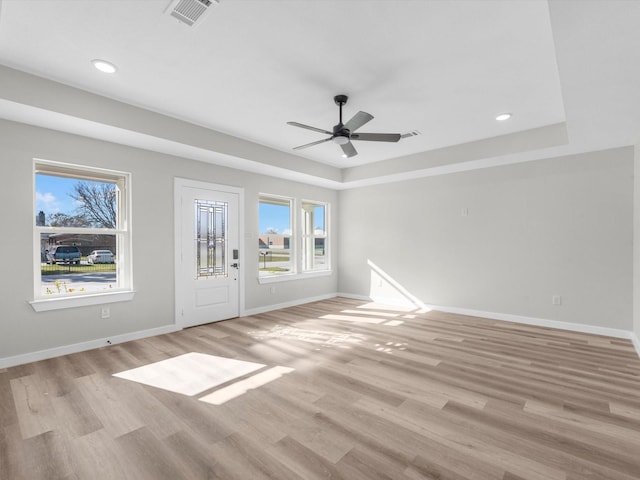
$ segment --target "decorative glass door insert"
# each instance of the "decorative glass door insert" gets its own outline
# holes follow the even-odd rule
[[[228,203],[195,199],[195,211],[196,219],[195,224],[196,278],[228,277],[227,262],[227,219]]]

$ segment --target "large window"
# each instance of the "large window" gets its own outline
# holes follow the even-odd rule
[[[293,199],[275,196],[261,195],[259,199],[259,234],[258,239],[259,277],[267,277],[295,273],[295,253],[292,240],[293,226],[292,216],[293,206]]]
[[[36,303],[41,300],[76,297],[125,291],[131,289],[130,232],[128,205],[129,175],[125,173],[46,161],[35,161],[34,276],[34,296]]]
[[[328,226],[329,222],[329,203],[307,200],[298,200],[274,195],[260,194],[259,199],[259,228],[258,245],[259,277],[261,282],[269,282],[295,278],[300,275],[325,274],[330,271],[329,238]],[[299,213],[293,215],[294,211]]]
[[[328,241],[327,228],[328,208],[328,204],[309,201],[302,201],[301,215],[302,217],[301,228],[302,252],[302,271],[312,271],[325,270],[329,269],[328,257]]]

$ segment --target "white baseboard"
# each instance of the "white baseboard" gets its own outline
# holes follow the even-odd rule
[[[168,333],[171,333],[180,330],[176,325],[168,325],[162,327],[112,336],[64,346],[8,357],[0,358],[0,368],[7,368],[13,366],[47,359],[88,350],[101,347]]]
[[[624,330],[530,317],[460,308],[420,304],[394,299],[376,299],[366,296],[341,292],[321,295],[287,302],[249,309],[242,312],[242,316],[248,316],[333,298],[342,297],[397,306],[436,310],[446,312],[525,324],[594,334],[626,339],[630,339],[640,358],[640,341],[634,332]],[[161,327],[102,338],[80,343],[8,357],[0,358],[0,368],[7,368],[13,366],[79,352],[101,347],[173,332],[181,329],[175,325],[167,325]]]
[[[384,305],[401,307],[405,308],[426,309],[439,309],[419,302],[414,302],[407,299],[403,299],[380,297],[375,298],[363,295],[339,292],[336,296],[358,300],[378,303]]]
[[[612,337],[630,339],[630,331],[590,325],[579,324],[568,322],[509,314],[473,310],[469,309],[450,307],[432,306],[431,309],[452,313],[475,316],[497,320],[543,327],[566,330]]]
[[[631,333],[631,340],[634,345],[634,346],[639,357],[640,357],[640,340],[636,334],[632,332]]]
[[[62,346],[8,357],[0,358],[0,368],[5,368],[79,352],[138,339],[175,332],[181,329],[178,325],[173,324],[161,327],[102,338],[92,340],[80,343]],[[293,301],[246,310],[240,314],[246,316],[299,305],[316,301],[324,300],[337,297],[335,293],[301,299]]]
[[[337,296],[366,301],[370,301],[395,306],[411,307],[419,309],[428,309],[464,315],[474,316],[496,320],[559,329],[619,338],[627,339],[631,340],[640,358],[640,342],[637,337],[632,331],[589,325],[517,315],[483,311],[471,309],[423,304],[417,304],[408,300],[391,299],[381,298],[372,298],[367,296],[345,293],[338,293]]]
[[[250,309],[246,309],[242,312],[242,316],[249,316],[264,313],[275,310],[292,307],[308,303],[334,298],[339,295],[335,293],[331,293],[313,297],[309,297],[302,299],[297,299],[292,301],[264,306]]]

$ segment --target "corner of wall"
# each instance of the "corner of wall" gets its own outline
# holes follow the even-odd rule
[[[633,342],[640,357],[640,260],[640,142],[634,147],[634,185],[633,208],[633,309]]]
[[[631,335],[631,340],[634,346],[639,358],[640,358],[640,336],[638,336],[637,332],[632,332]]]

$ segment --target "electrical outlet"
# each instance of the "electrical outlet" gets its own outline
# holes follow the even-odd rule
[[[102,307],[101,310],[101,318],[104,319],[110,318],[110,308],[108,307]]]
[[[555,305],[561,305],[562,303],[562,297],[559,295],[553,295],[552,298],[552,304]]]

